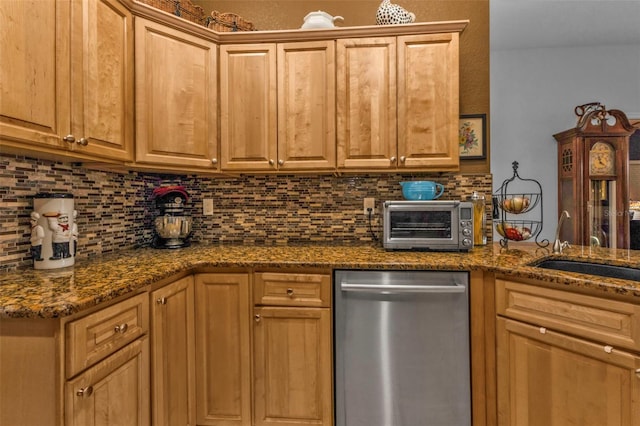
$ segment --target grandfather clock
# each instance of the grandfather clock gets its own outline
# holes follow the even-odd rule
[[[629,208],[629,138],[635,129],[622,111],[613,109],[609,110],[598,102],[575,107],[575,112],[578,117],[578,122],[576,127],[554,135],[558,143],[558,198],[559,214],[564,210],[568,211],[572,218],[563,225],[561,239],[576,245],[588,245],[613,248],[629,248]]]

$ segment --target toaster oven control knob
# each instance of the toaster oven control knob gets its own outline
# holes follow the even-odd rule
[[[464,229],[463,227],[462,234],[465,236],[470,236],[472,234],[471,229],[465,227]]]
[[[462,240],[462,244],[465,246],[472,246],[473,243],[472,243],[471,239],[467,238],[465,238]]]

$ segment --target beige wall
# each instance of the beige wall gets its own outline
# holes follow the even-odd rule
[[[470,23],[461,36],[460,53],[460,114],[469,114],[486,113],[489,119],[489,0],[466,1],[462,0],[402,0],[397,2],[408,10],[414,12],[418,22],[454,20],[469,20]],[[375,13],[381,1],[375,0],[353,0],[331,1],[324,0],[306,1],[293,0],[285,1],[261,0],[241,1],[194,0],[192,2],[203,7],[208,16],[212,10],[235,13],[252,22],[260,30],[296,29],[302,25],[304,17],[311,11],[322,10],[330,14],[344,16],[344,21],[339,26],[375,25]],[[490,172],[488,152],[486,161],[462,161],[462,172]]]

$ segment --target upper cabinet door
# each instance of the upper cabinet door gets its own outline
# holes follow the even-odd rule
[[[71,79],[72,111],[71,134],[75,136],[77,142],[71,145],[74,150],[112,159],[129,161],[133,160],[134,128],[133,114],[134,72],[134,44],[133,21],[131,13],[117,0],[84,0],[71,2]]]
[[[278,44],[277,50],[278,78],[278,166],[279,170],[323,169],[332,171],[335,167],[335,41],[328,41],[289,43]]]
[[[396,44],[395,37],[375,38],[343,39],[337,41],[337,132],[337,168],[380,169],[395,168],[397,157],[396,128]]]
[[[444,170],[457,170],[459,166],[458,132],[459,98],[458,34],[454,33],[436,34],[398,37],[398,149],[399,167]]]
[[[221,170],[275,170],[277,166],[277,108],[276,45],[269,43],[263,44],[227,45],[220,46],[220,70]]]
[[[183,170],[190,168],[216,170],[218,166],[217,151],[217,47],[214,43],[148,20],[136,17],[135,50],[136,80],[136,163],[161,165],[165,168]]]
[[[0,136],[3,144],[14,145],[19,142],[27,142],[41,149],[52,148],[57,150],[66,146],[59,135],[66,135],[69,131],[69,71],[70,64],[69,53],[70,9],[68,1],[48,1],[32,0],[4,1],[0,2],[0,96]]]

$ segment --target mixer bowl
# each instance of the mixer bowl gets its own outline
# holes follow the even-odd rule
[[[187,216],[170,216],[166,215],[164,216],[160,216],[155,219],[155,228],[158,236],[166,240],[163,245],[170,247],[173,246],[180,246],[184,245],[185,240],[191,232],[192,228],[192,218]]]

